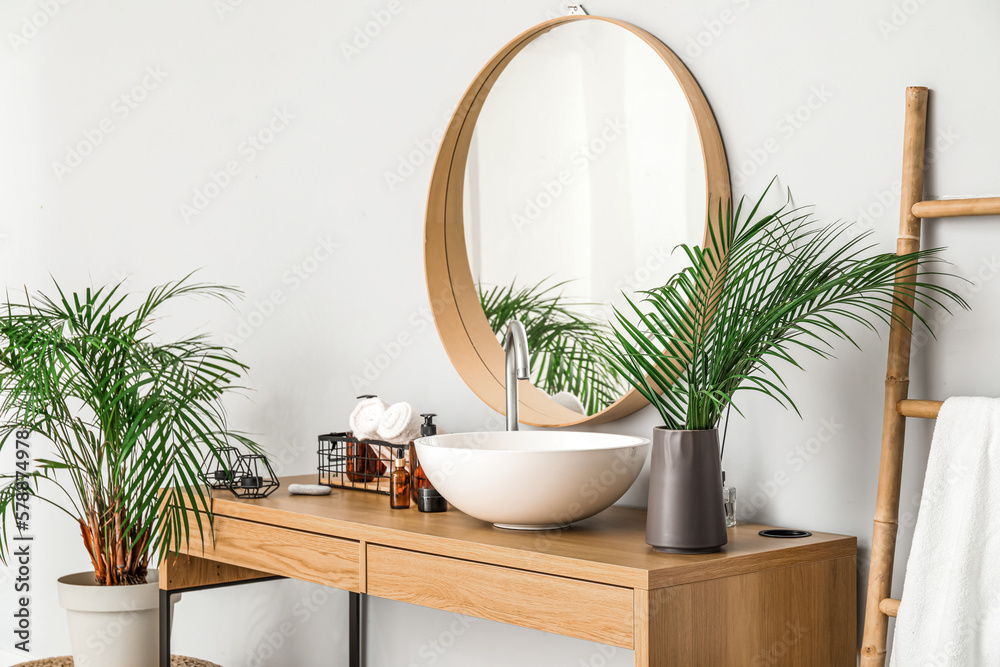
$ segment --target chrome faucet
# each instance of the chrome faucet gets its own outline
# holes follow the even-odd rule
[[[519,430],[518,409],[519,401],[517,380],[529,379],[530,353],[528,347],[526,334],[522,323],[517,320],[513,320],[509,323],[504,342],[505,360],[506,414],[506,425],[507,431],[515,431]]]

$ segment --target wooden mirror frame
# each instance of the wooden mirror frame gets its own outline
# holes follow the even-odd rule
[[[465,242],[463,199],[467,159],[476,122],[491,89],[512,59],[531,42],[556,27],[579,20],[599,20],[622,27],[638,37],[658,54],[681,86],[694,117],[702,148],[706,180],[706,214],[721,203],[724,211],[731,197],[728,165],[719,129],[708,102],[692,74],[672,51],[651,34],[626,22],[595,16],[566,16],[542,23],[521,34],[500,50],[479,73],[466,92],[453,115],[442,141],[430,183],[425,226],[425,267],[429,298],[437,330],[450,360],[465,382],[487,405],[502,414],[506,411],[504,352],[484,313],[472,275]],[[519,386],[520,421],[530,425],[552,427],[605,423],[626,417],[649,403],[632,387],[613,404],[593,415],[582,415],[558,404],[525,379]],[[707,223],[703,242],[708,242],[710,229]],[[710,223],[718,229],[721,221],[717,219]]]

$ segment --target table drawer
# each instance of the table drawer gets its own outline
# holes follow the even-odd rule
[[[433,555],[373,545],[367,545],[367,592],[371,595],[580,638],[629,649],[633,648],[633,589],[536,573]]]
[[[206,525],[204,540],[198,537],[193,516],[190,544],[187,551],[190,555],[261,571],[308,581],[349,591],[360,592],[360,547],[359,542],[272,526],[216,515],[214,525],[214,542]]]

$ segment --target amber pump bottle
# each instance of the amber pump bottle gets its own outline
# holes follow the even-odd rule
[[[396,458],[394,468],[391,474],[390,483],[390,505],[392,509],[408,509],[410,506],[410,475],[406,468],[405,451],[401,446],[396,452]]]

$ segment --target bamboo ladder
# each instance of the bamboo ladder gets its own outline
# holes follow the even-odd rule
[[[900,601],[891,597],[891,587],[898,521],[903,450],[906,418],[937,418],[942,401],[908,399],[912,315],[897,306],[890,329],[880,466],[860,667],[881,667],[885,664],[888,618],[896,616]],[[899,254],[916,252],[920,249],[921,219],[1000,214],[1000,197],[936,200],[923,201],[923,185],[928,89],[923,87],[908,87],[906,97],[900,225],[896,248]],[[912,270],[897,275],[897,282],[912,279]],[[909,304],[913,305],[913,297],[902,296]]]

